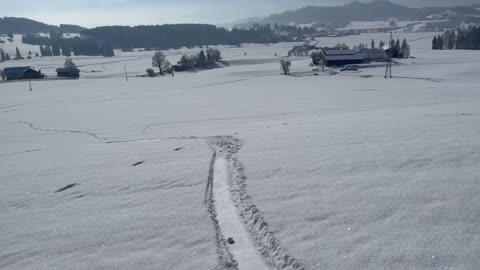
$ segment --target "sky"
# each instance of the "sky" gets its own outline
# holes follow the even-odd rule
[[[0,10],[0,16],[26,17],[51,24],[57,25],[61,23],[81,25],[87,27],[93,27],[103,25],[128,25],[151,24],[180,23],[200,23],[223,24],[251,17],[262,17],[288,10],[299,8],[308,5],[342,5],[352,0],[74,0],[43,0],[39,2],[28,0],[16,0],[3,5]],[[439,6],[480,4],[480,0],[392,0],[397,3],[412,6]]]

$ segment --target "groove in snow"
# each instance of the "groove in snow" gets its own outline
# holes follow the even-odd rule
[[[266,264],[250,238],[249,234],[244,227],[239,214],[232,200],[228,182],[228,176],[227,161],[222,157],[216,159],[214,165],[213,198],[214,196],[217,219],[224,238],[232,238],[236,242],[232,245],[230,245],[230,250],[238,265],[238,269],[243,270],[268,270],[269,268]]]

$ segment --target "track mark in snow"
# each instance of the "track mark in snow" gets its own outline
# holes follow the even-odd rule
[[[43,151],[43,149],[32,149],[34,150],[29,150],[18,152],[8,153],[4,154],[0,154],[0,156],[8,156],[21,154],[30,153]]]
[[[74,187],[78,185],[75,183],[71,184],[70,184],[57,190],[56,192],[55,190],[55,193],[59,193],[65,191]]]
[[[26,122],[22,121],[23,122],[15,122],[19,124],[24,124],[30,127],[31,129],[40,131],[49,132],[69,133],[81,134],[90,136],[98,140],[103,140],[107,138],[102,138],[98,136],[94,133],[85,131],[69,130],[49,129],[40,128],[36,127],[35,126],[34,124],[30,122]]]
[[[246,262],[251,268],[243,268],[242,263],[247,258],[251,257],[257,259],[250,252],[257,252],[263,256],[262,260],[264,266],[271,265],[271,269],[280,270],[284,269],[293,270],[303,270],[304,268],[301,263],[287,253],[287,252],[269,229],[269,227],[262,214],[254,203],[252,198],[248,195],[246,182],[247,178],[244,173],[244,168],[238,157],[238,152],[242,146],[242,141],[230,136],[207,137],[206,142],[213,148],[214,153],[210,170],[210,175],[206,194],[214,194],[209,196],[210,200],[215,199],[214,204],[210,205],[209,209],[213,209],[214,213],[211,217],[216,225],[217,235],[221,234],[222,243],[225,244],[225,238],[232,237],[236,243],[230,246],[233,253],[233,259],[237,259],[240,269],[265,269],[261,268],[253,267]],[[249,255],[241,254],[242,248],[235,250],[236,246],[240,240],[250,239],[253,241],[247,249]],[[238,233],[239,228],[231,228],[238,225],[247,230],[247,235]],[[228,195],[230,202],[226,203]],[[229,235],[227,234],[237,234],[241,236]],[[234,209],[228,208],[224,208],[234,206]],[[226,179],[223,182],[218,179]],[[236,217],[233,213],[240,215]]]
[[[238,263],[234,259],[222,234],[219,223],[217,218],[217,214],[214,201],[213,187],[214,179],[214,168],[217,154],[215,149],[210,163],[209,174],[205,194],[205,203],[207,206],[208,211],[213,223],[216,236],[217,253],[219,262],[216,268],[218,270],[225,269],[234,270],[238,270]]]
[[[144,161],[141,161],[137,162],[131,165],[131,166],[135,167],[140,165],[144,163]]]
[[[228,238],[227,242],[232,246],[229,247],[234,258],[238,263],[238,270],[249,270],[253,269],[258,270],[268,270],[269,268],[251,240],[249,234],[244,227],[243,223],[237,209],[234,204],[229,190],[227,161],[222,157],[216,159],[214,163],[214,170],[213,193],[214,201],[219,227],[224,238]]]

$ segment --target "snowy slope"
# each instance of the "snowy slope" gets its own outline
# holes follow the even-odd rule
[[[292,77],[280,76],[277,53],[283,56],[294,44],[246,45],[239,48],[223,47],[222,52],[231,67],[197,72],[177,73],[175,77],[123,79],[124,65],[132,75],[142,73],[150,64],[150,53],[125,53],[112,58],[79,57],[73,58],[83,71],[81,80],[33,81],[31,93],[26,82],[0,83],[0,243],[0,269],[240,269],[252,258],[263,258],[262,267],[285,269],[473,269],[479,264],[480,240],[479,222],[480,100],[479,83],[480,53],[472,51],[433,51],[429,50],[433,33],[418,34],[396,34],[410,40],[415,59],[407,59],[394,66],[394,79],[383,79],[384,66],[380,65],[334,76],[313,76],[308,58],[293,58]],[[322,45],[370,43],[371,38],[387,40],[388,34],[366,34],[352,37],[320,39]],[[49,74],[65,60],[58,57],[19,61],[18,64],[33,64]],[[237,247],[226,241],[230,236],[246,247],[246,256],[240,256]],[[172,63],[188,50],[165,51]],[[233,222],[232,230],[222,229],[222,221]],[[230,187],[230,195],[227,188],[218,182],[225,180]],[[71,184],[77,184],[68,189],[55,192]],[[224,220],[234,212],[236,218]]]

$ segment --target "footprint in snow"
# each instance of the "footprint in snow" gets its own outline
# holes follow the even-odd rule
[[[74,183],[72,184],[70,184],[57,190],[56,192],[55,190],[55,193],[59,193],[65,191],[74,187],[79,184]]]
[[[131,166],[135,167],[140,165],[144,163],[144,161],[139,161],[141,162],[137,162],[131,165]]]

